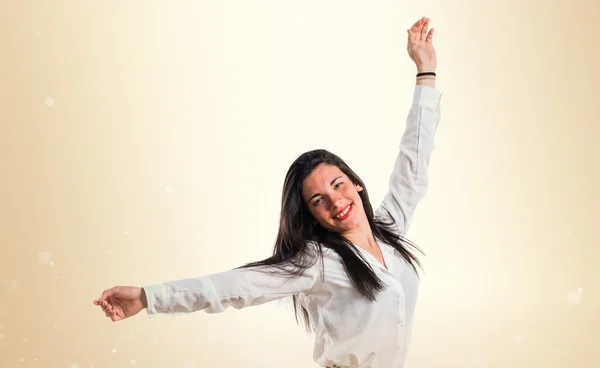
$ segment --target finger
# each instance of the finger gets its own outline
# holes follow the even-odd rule
[[[104,309],[105,315],[105,316],[110,317],[115,316],[117,313],[117,311],[113,308],[110,306],[108,306],[108,307]]]
[[[412,38],[416,39],[420,36],[418,36],[422,28],[424,21],[423,19],[419,19],[409,30],[409,36],[412,36]]]
[[[420,24],[422,21],[422,19],[419,19],[419,20],[415,22],[411,28],[411,30],[416,31],[420,25]]]
[[[110,294],[110,289],[103,291],[101,295],[98,299],[99,304],[100,303],[103,303],[108,297]]]
[[[119,286],[115,286],[115,287],[106,290],[102,292],[101,296],[99,299],[99,301],[104,301],[111,296],[117,294],[120,288]]]
[[[107,303],[106,303],[102,305],[102,309],[105,313],[109,313],[115,310],[112,305]]]
[[[425,41],[427,36],[427,32],[429,23],[429,19],[427,18],[425,18],[423,25],[423,26],[420,31],[420,39],[423,41]]]
[[[432,42],[432,38],[434,33],[434,29],[432,28],[429,32],[426,39],[426,42],[430,43]]]
[[[408,31],[407,29],[409,43],[413,43],[417,41],[419,39],[421,30],[423,23],[423,19],[419,19]]]

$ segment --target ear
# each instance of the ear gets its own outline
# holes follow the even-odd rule
[[[358,192],[360,192],[363,190],[363,186],[362,188],[359,184],[354,184],[355,187]]]

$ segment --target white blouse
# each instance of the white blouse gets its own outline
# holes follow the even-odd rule
[[[161,283],[144,287],[148,304],[147,313],[151,315],[159,313],[186,313],[202,310],[208,313],[220,313],[231,307],[238,309],[261,304],[296,294],[309,313],[316,332],[314,345],[313,358],[321,367],[403,368],[411,336],[413,316],[419,287],[418,275],[391,245],[379,242],[387,269],[368,252],[357,246],[378,276],[388,286],[377,294],[377,300],[372,302],[363,297],[354,289],[339,257],[334,251],[323,247],[323,262],[317,262],[300,276],[292,279],[250,269],[237,269],[194,278]],[[434,145],[434,134],[440,119],[440,105],[441,95],[436,88],[417,85],[414,90],[413,100],[395,164],[389,183],[389,190],[380,206],[375,211],[375,216],[392,216],[396,223],[398,232],[404,235],[408,229],[416,206],[425,195],[428,185],[428,168]]]

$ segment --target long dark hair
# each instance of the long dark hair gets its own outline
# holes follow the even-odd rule
[[[407,248],[407,244],[423,253],[416,245],[398,233],[391,215],[387,218],[374,217],[374,213],[365,184],[351,168],[338,156],[326,150],[319,149],[306,152],[297,158],[290,167],[286,175],[283,187],[279,228],[272,256],[261,261],[251,262],[236,268],[271,266],[289,276],[298,276],[322,256],[323,247],[331,249],[339,255],[352,284],[361,295],[372,301],[376,298],[375,294],[384,289],[384,283],[380,280],[361,254],[351,242],[339,234],[328,230],[319,225],[304,204],[302,197],[302,184],[305,178],[311,174],[316,167],[322,164],[336,165],[354,184],[360,185],[363,189],[359,192],[367,219],[375,238],[395,248],[409,265],[417,272],[416,265],[421,266],[420,262]],[[292,297],[296,320],[299,324],[299,310],[303,314],[306,329],[310,333],[312,329],[308,312],[299,302],[297,296]],[[308,244],[312,240],[318,247],[318,253],[309,251]]]

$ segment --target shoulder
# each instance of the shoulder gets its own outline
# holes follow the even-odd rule
[[[394,221],[393,217],[390,212],[387,208],[385,204],[385,200],[373,211],[374,215],[374,219],[377,220],[387,222]]]
[[[321,243],[313,240],[308,240],[310,241],[306,241],[306,246],[309,251],[309,253],[314,254],[321,256],[321,255],[325,257],[326,256],[330,254],[335,252]]]
[[[330,268],[332,264],[336,264],[341,262],[340,257],[337,252],[321,243],[317,241],[311,241],[313,240],[307,242],[307,246],[311,255],[314,262],[314,266],[326,269]]]
[[[374,219],[378,225],[383,226],[389,230],[398,234],[403,236],[403,234],[398,223],[394,218],[389,210],[386,207],[384,202],[374,211]]]

